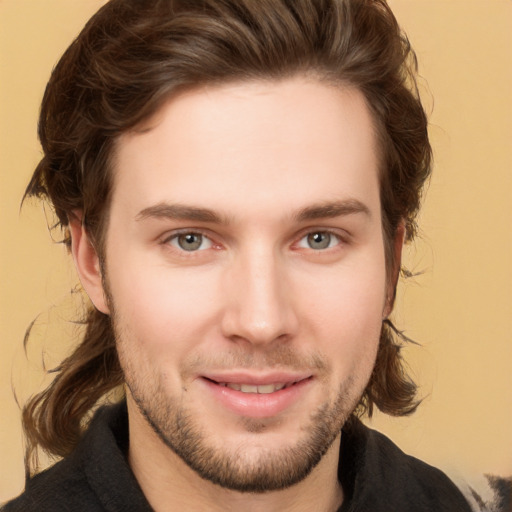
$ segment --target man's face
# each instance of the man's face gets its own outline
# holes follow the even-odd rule
[[[372,120],[362,95],[354,90],[336,88],[301,78],[279,82],[256,82],[197,89],[172,98],[142,130],[121,136],[117,148],[110,219],[106,244],[106,275],[121,364],[125,372],[131,414],[146,418],[163,441],[202,476],[230,489],[259,491],[285,487],[305,477],[339,435],[340,428],[358,402],[373,369],[386,302],[387,289],[379,194],[378,159]]]

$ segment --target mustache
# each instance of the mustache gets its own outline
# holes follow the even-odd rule
[[[183,376],[198,374],[204,369],[229,370],[234,368],[242,370],[268,370],[272,369],[289,370],[300,372],[314,370],[315,374],[323,374],[329,371],[330,365],[326,357],[317,352],[306,354],[299,353],[296,348],[285,346],[277,346],[271,349],[255,350],[232,349],[222,353],[210,354],[197,354],[187,361],[183,369]]]

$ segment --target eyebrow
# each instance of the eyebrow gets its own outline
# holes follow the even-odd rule
[[[298,211],[294,216],[295,219],[300,222],[338,217],[356,214],[363,214],[369,218],[371,218],[371,213],[369,208],[362,202],[356,199],[347,199],[345,200],[337,201],[308,206]]]
[[[229,219],[208,208],[198,207],[189,205],[173,204],[162,202],[143,209],[134,217],[138,221],[142,221],[150,218],[180,220],[186,220],[225,225],[229,224]],[[291,218],[298,222],[332,218],[356,214],[363,214],[371,218],[370,209],[363,203],[356,199],[346,199],[346,200],[327,202],[306,207],[293,214]]]
[[[135,218],[138,222],[150,218],[164,219],[187,220],[210,223],[221,224],[228,224],[228,220],[222,217],[217,213],[210,209],[199,207],[177,204],[171,204],[163,202],[148,207],[140,211]]]

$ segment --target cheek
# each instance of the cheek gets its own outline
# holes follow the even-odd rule
[[[342,324],[347,328],[364,329],[367,324],[381,323],[385,306],[386,286],[385,267],[382,259],[382,264],[366,265],[349,265],[339,268],[334,268],[322,275],[312,276],[310,280],[304,284],[304,289],[300,294],[308,298],[308,306],[320,323],[327,324]]]
[[[384,265],[367,266],[364,270],[348,268],[340,272],[334,272],[328,277],[322,279],[322,286],[311,284],[305,309],[309,310],[308,316],[310,324],[309,329],[315,332],[317,338],[322,344],[321,349],[333,364],[344,374],[353,373],[356,368],[372,367],[377,349],[382,325],[386,285]]]
[[[139,272],[109,272],[109,280],[117,317],[129,331],[131,336],[140,343],[144,344],[145,350],[158,352],[164,348],[168,350],[171,343],[174,350],[179,350],[182,344],[185,348],[191,345],[191,339],[199,339],[202,332],[210,327],[216,314],[215,310],[217,287],[215,276],[198,273],[197,271],[185,272],[172,272],[161,266],[133,265],[129,268],[140,268]]]

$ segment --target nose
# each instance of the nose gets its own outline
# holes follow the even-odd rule
[[[291,338],[297,333],[298,319],[295,309],[286,264],[277,256],[268,251],[253,251],[249,254],[241,257],[226,271],[223,294],[225,298],[225,307],[223,312],[222,325],[223,336],[237,342],[245,340],[253,345],[264,345],[277,341],[282,342]]]

